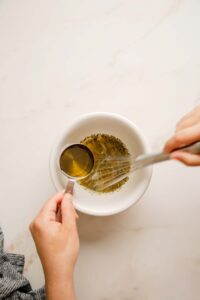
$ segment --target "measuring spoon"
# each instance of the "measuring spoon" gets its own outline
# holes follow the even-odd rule
[[[65,189],[65,193],[69,193],[73,194],[74,184],[76,181],[84,178],[88,176],[91,172],[94,166],[94,157],[90,149],[86,146],[82,144],[72,144],[63,150],[59,158],[59,165],[62,172],[68,179],[68,181]]]

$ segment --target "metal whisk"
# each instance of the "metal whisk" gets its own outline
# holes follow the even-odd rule
[[[87,178],[84,180],[91,180],[95,181],[93,188],[98,191],[102,191],[123,180],[129,175],[137,170],[159,162],[165,161],[170,159],[170,154],[161,152],[159,153],[147,154],[141,155],[135,158],[130,156],[124,157],[110,157],[104,158],[103,162],[103,166],[101,168],[101,163],[99,164],[97,169]],[[195,154],[200,154],[200,142],[197,142],[191,145],[177,149],[178,150],[184,151]]]

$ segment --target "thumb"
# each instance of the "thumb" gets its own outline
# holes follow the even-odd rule
[[[65,193],[61,203],[61,207],[62,221],[63,225],[70,227],[76,224],[76,214],[72,201],[72,195],[69,193]]]

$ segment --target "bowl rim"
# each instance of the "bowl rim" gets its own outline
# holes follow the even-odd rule
[[[74,128],[79,123],[89,119],[87,118],[104,117],[113,118],[119,120],[128,125],[134,130],[140,139],[145,151],[146,152],[150,152],[151,148],[150,145],[142,131],[138,126],[127,118],[119,114],[110,112],[106,112],[100,111],[102,112],[92,112],[81,115],[71,121],[68,125],[56,138],[54,142],[50,151],[49,168],[51,180],[57,192],[59,190],[57,184],[56,173],[53,167],[55,160],[55,155],[59,147],[59,145],[64,136]],[[149,170],[148,174],[148,178],[143,189],[143,190],[137,200],[133,202],[129,202],[119,208],[113,209],[109,211],[105,211],[101,210],[101,211],[81,207],[76,203],[74,203],[75,208],[79,211],[83,213],[95,216],[108,216],[117,214],[124,211],[133,205],[135,205],[143,196],[149,187],[152,176],[153,170],[153,166],[149,166],[148,169]]]

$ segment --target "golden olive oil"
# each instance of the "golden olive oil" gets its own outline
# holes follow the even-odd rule
[[[66,148],[62,153],[60,157],[60,167],[63,172],[70,177],[79,178],[87,176],[91,171],[93,167],[94,163],[94,158],[92,154],[88,148],[83,145],[79,144],[75,144]]]

